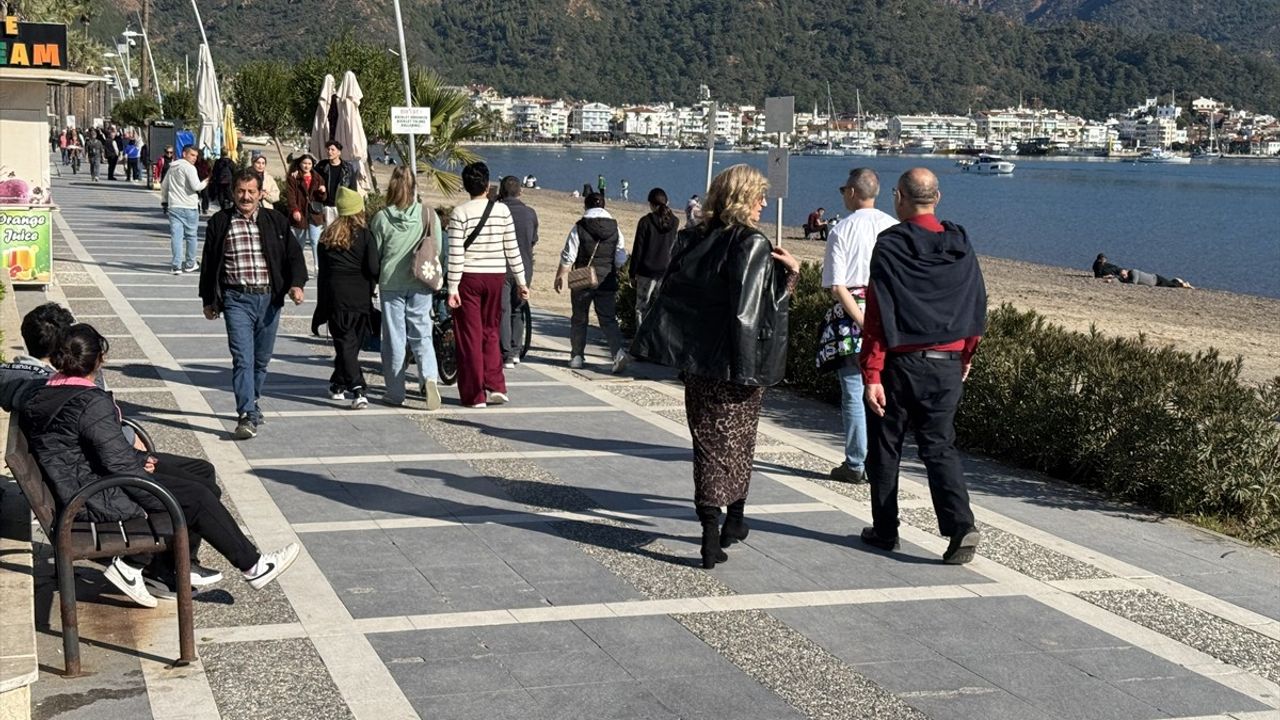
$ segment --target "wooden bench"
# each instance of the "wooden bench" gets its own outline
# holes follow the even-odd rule
[[[81,676],[74,562],[83,559],[98,559],[147,553],[172,552],[176,578],[190,578],[189,540],[186,520],[179,505],[170,492],[150,478],[120,475],[103,478],[84,486],[61,510],[27,446],[26,439],[14,424],[11,430],[5,459],[47,538],[53,541],[58,580],[66,677]],[[92,522],[75,520],[90,496],[114,487],[131,487],[147,492],[162,502],[168,511],[122,522]],[[175,665],[186,665],[196,660],[191,582],[177,582],[177,600],[180,655]],[[149,450],[155,450],[150,436],[138,424],[126,420]]]

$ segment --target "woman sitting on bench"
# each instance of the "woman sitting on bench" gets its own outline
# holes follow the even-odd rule
[[[83,323],[71,326],[63,333],[49,361],[58,371],[45,385],[33,393],[18,419],[31,453],[60,505],[65,505],[83,487],[99,479],[115,475],[150,476],[174,496],[186,517],[192,551],[202,538],[243,573],[250,586],[260,590],[291,565],[300,549],[292,543],[273,553],[260,554],[219,500],[213,466],[203,460],[143,451],[129,445],[120,430],[120,412],[110,394],[94,385],[94,378],[104,362],[109,343],[91,326]],[[127,487],[114,487],[88,498],[81,519],[97,522],[125,521],[165,510],[158,499],[144,492]],[[156,601],[144,584],[141,569],[116,556],[105,573],[109,581],[142,607],[156,607]],[[170,587],[175,587],[171,566],[168,571]]]

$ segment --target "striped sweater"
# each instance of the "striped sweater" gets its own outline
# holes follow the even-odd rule
[[[508,208],[503,203],[495,203],[485,224],[470,247],[464,251],[463,247],[467,238],[480,220],[488,201],[482,197],[459,205],[451,213],[448,224],[448,263],[447,278],[450,294],[457,294],[463,273],[480,274],[504,274],[509,271],[521,282],[524,277],[524,266],[515,234],[514,223]]]

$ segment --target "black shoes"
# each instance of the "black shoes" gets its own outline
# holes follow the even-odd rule
[[[247,440],[256,437],[257,433],[257,425],[248,414],[240,416],[232,437],[237,440]]]
[[[843,463],[831,470],[829,474],[829,479],[836,482],[841,482],[853,484],[863,484],[869,482],[864,470],[855,470]]]
[[[972,561],[974,557],[981,538],[980,532],[974,528],[969,528],[951,536],[950,542],[947,549],[943,555],[943,562],[952,565],[966,564]]]
[[[894,551],[900,549],[900,541],[898,537],[889,538],[885,538],[878,535],[874,527],[864,527],[861,532],[860,538],[863,543],[884,551]]]
[[[701,551],[702,565],[703,569],[713,569],[717,563],[727,561],[728,557],[721,547],[721,540],[719,526],[719,519],[720,511],[718,507],[710,506],[697,506],[696,511],[702,526]]]
[[[734,543],[746,539],[749,533],[749,528],[744,517],[745,500],[740,500],[728,506],[726,519],[720,533],[719,543],[721,548],[727,548]]]

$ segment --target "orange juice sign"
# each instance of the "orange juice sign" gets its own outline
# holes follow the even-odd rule
[[[46,209],[0,209],[0,258],[3,262],[3,269],[15,285],[27,284],[44,285],[50,282],[52,268],[51,245],[51,211]]]
[[[65,69],[67,54],[67,34],[65,25],[57,24],[19,22],[16,16],[0,17],[0,67],[11,68],[30,68]]]

